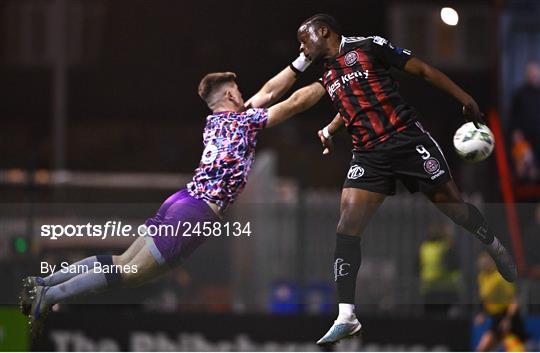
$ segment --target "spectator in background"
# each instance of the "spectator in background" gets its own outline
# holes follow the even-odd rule
[[[538,169],[536,163],[534,152],[530,143],[526,140],[522,130],[517,129],[512,132],[512,149],[511,153],[517,177],[520,181],[535,182],[538,177]]]
[[[459,269],[459,263],[457,254],[454,248],[451,230],[447,224],[441,223],[433,223],[428,228],[428,238],[421,244],[419,253],[420,267],[420,288],[422,296],[424,300],[424,306],[426,313],[446,315],[458,303],[461,286],[461,273]]]
[[[531,62],[527,65],[524,84],[517,90],[514,96],[512,104],[511,129],[513,131],[520,130],[527,140],[532,146],[535,155],[540,157],[540,66],[535,62]]]
[[[495,264],[488,254],[484,252],[478,256],[477,266],[479,270],[478,277],[478,285],[479,295],[482,306],[482,312],[478,314],[475,320],[475,325],[481,325],[489,318],[491,321],[490,325],[486,331],[482,336],[476,350],[479,351],[493,351],[502,341],[506,351],[525,351],[524,343],[526,339],[526,335],[523,321],[520,315],[516,294],[516,285],[505,281],[497,271]]]

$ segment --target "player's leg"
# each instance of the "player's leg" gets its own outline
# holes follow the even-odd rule
[[[37,285],[48,286],[53,286],[64,282],[80,274],[80,272],[74,271],[57,271],[52,274],[37,281]],[[103,264],[109,262],[107,258],[112,255],[94,255],[86,258],[70,265],[71,268],[81,271],[84,269],[92,269],[97,264]],[[144,240],[142,237],[138,237],[120,256],[112,256],[114,264],[116,264],[118,260],[115,259],[122,259],[122,262],[126,263],[136,255],[144,245]]]
[[[50,305],[64,302],[82,295],[97,293],[114,287],[121,284],[130,286],[135,284],[139,284],[144,280],[168,267],[158,263],[150,251],[148,243],[143,241],[142,246],[137,253],[132,259],[123,259],[120,255],[115,261],[111,255],[102,265],[97,265],[93,269],[74,277],[67,281],[54,286],[45,287],[43,302],[44,305]]]
[[[136,241],[129,246],[120,256],[113,256],[113,263],[116,264],[125,264],[130,262],[141,250],[145,245],[145,238],[140,236],[135,240]]]
[[[511,257],[490,229],[484,217],[474,205],[464,202],[452,178],[449,167],[442,151],[432,136],[418,123],[393,138],[397,142],[392,153],[391,161],[393,170],[411,192],[420,190],[445,214],[455,222],[473,234],[485,245],[487,250],[495,261],[499,271],[504,278],[511,282],[515,280],[517,276],[515,265]]]
[[[471,233],[484,244],[486,250],[491,256],[495,262],[500,273],[508,282],[514,282],[517,277],[516,267],[511,256],[494,234],[488,223],[480,211],[474,205],[464,202],[453,179],[443,184],[437,185],[424,193],[439,209],[456,223]]]
[[[386,195],[379,193],[361,189],[351,188],[343,188],[342,193],[340,207],[340,217],[337,228],[336,245],[334,256],[334,277],[337,287],[339,302],[346,304],[354,304],[355,300],[356,277],[361,263],[361,257],[360,242],[363,231],[374,214],[384,200]]]
[[[114,265],[112,255],[105,262],[84,273],[82,273],[62,283],[50,287],[42,286],[36,286],[33,291],[31,310],[31,321],[32,331],[34,335],[39,333],[44,320],[52,305],[65,302],[71,300],[80,296],[99,293],[116,287],[120,285],[133,286],[140,285],[145,281],[162,273],[170,268],[166,265],[158,261],[152,254],[150,250],[149,242],[146,242],[136,255],[126,263],[121,263],[121,257],[117,257],[117,264]]]
[[[34,334],[38,333],[46,314],[52,303],[66,301],[81,295],[99,292],[116,286],[123,282],[121,273],[106,273],[92,269],[87,272],[77,275],[62,283],[57,284],[50,287],[37,285],[32,288],[32,292],[28,294],[27,304],[22,297],[22,307],[24,313],[26,307],[29,307],[27,311],[30,316]],[[99,261],[100,268],[106,268],[115,265],[122,265],[130,263],[140,254],[138,261],[142,269],[138,269],[140,277],[147,278],[147,273],[154,274],[154,266],[147,266],[149,260],[145,256],[149,251],[160,266],[164,266],[163,257],[159,254],[152,239],[146,237],[137,239],[121,256],[103,256]],[[165,218],[170,207],[180,200],[185,197],[185,190],[181,190],[168,198],[160,207],[157,213],[151,218],[146,221],[146,225],[159,226]],[[137,276],[129,276],[125,274],[127,278],[125,284],[136,283],[140,282]],[[149,248],[148,252],[142,250]]]
[[[130,269],[137,269],[137,271],[128,271],[123,273],[122,278],[122,284],[129,287],[136,287],[141,285],[152,279],[154,279],[168,271],[172,267],[165,263],[162,257],[156,257],[154,251],[152,250],[151,243],[153,240],[149,239],[146,245],[142,247],[140,251],[132,258],[125,262],[119,262],[119,264]]]
[[[339,314],[332,327],[316,344],[323,345],[334,343],[345,337],[353,335],[359,331],[361,326],[355,315],[355,304],[356,281],[361,262],[361,253],[360,242],[363,231],[371,218],[385,198],[385,194],[354,188],[344,188],[342,192],[340,211],[340,219],[337,227],[336,246],[334,256],[334,278],[337,288],[339,304]]]
[[[34,301],[38,308],[46,308],[52,304],[64,302],[82,295],[97,293],[114,287],[121,284],[131,286],[142,284],[147,280],[165,271],[178,262],[179,259],[185,258],[206,240],[206,237],[190,237],[176,236],[183,233],[182,228],[177,234],[176,229],[184,227],[186,222],[193,225],[197,222],[212,222],[219,219],[211,208],[203,200],[192,198],[185,190],[177,194],[174,201],[167,206],[163,213],[158,212],[160,217],[158,226],[159,233],[154,236],[144,236],[144,243],[134,244],[134,249],[127,252],[126,256],[106,257],[103,264],[87,272],[74,277],[63,283],[50,287],[37,286]],[[117,269],[114,265],[124,266],[123,271],[104,271],[103,269]],[[133,258],[132,255],[141,244],[143,245]],[[37,316],[33,308],[32,316]]]
[[[31,276],[24,279],[20,299],[21,310],[25,316],[29,314],[30,292],[37,286],[53,286],[64,282],[80,274],[78,271],[58,271],[48,276],[43,278],[36,276]],[[154,216],[146,221],[146,225],[158,225],[162,223],[170,206],[183,197],[184,191],[180,190],[167,198],[162,204]],[[121,256],[113,256],[112,260],[115,265],[119,262],[126,263],[130,261],[141,249],[146,242],[139,236]],[[89,257],[73,264],[75,269],[93,269],[94,265],[98,263],[102,265],[106,264],[110,262],[110,255],[100,255]]]
[[[169,267],[155,248],[154,241],[151,237],[139,237],[122,255],[118,256],[107,255],[102,257],[101,262],[91,269],[75,276],[64,282],[51,286],[37,286],[42,294],[42,305],[47,306],[68,301],[81,295],[94,294],[120,285],[133,286],[139,285],[149,278],[168,269]]]
[[[91,256],[70,265],[72,269],[77,269],[75,270],[65,271],[59,270],[46,277],[31,276],[24,279],[20,299],[20,304],[21,312],[25,315],[29,315],[34,288],[37,286],[51,287],[65,282],[89,270],[91,270],[98,264],[102,266],[111,262],[115,264],[129,262],[141,249],[144,245],[144,240],[142,237],[138,237],[121,256],[101,255]]]

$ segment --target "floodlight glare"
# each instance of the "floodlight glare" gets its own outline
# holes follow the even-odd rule
[[[459,20],[459,16],[456,10],[452,8],[448,7],[445,7],[441,9],[440,13],[441,19],[444,23],[448,25],[453,26],[457,25]]]

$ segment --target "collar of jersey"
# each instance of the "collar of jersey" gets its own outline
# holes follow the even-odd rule
[[[340,44],[338,50],[338,56],[340,55],[343,47],[345,43],[345,36],[342,35],[341,38]]]

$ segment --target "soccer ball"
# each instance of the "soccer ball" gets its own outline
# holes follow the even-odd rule
[[[493,151],[495,141],[491,130],[486,126],[482,124],[478,124],[480,128],[476,128],[473,122],[468,122],[461,126],[456,132],[453,139],[455,149],[459,156],[468,162],[478,162],[486,159]]]

